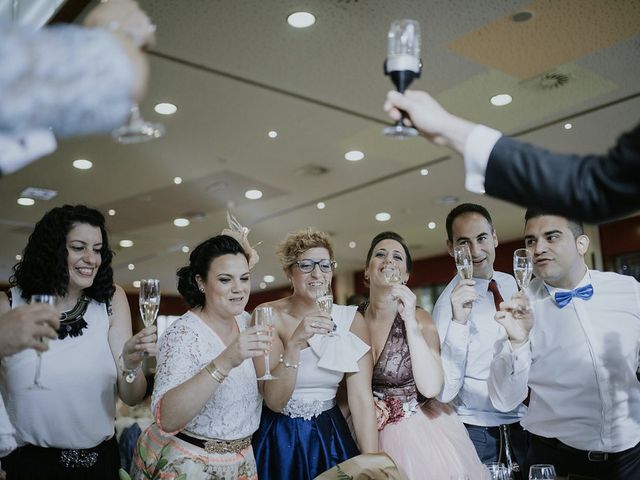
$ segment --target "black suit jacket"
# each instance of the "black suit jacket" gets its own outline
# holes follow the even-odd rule
[[[606,154],[582,156],[558,154],[503,136],[495,145],[490,155],[485,176],[485,192],[491,195],[527,207],[538,207],[569,218],[595,223],[611,219],[640,209],[640,124],[620,137],[615,145]]]

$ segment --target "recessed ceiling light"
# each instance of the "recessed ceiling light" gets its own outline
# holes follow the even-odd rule
[[[173,220],[173,224],[178,227],[185,227],[189,225],[190,223],[189,219],[185,218],[177,218]]]
[[[420,170],[420,175],[425,176],[427,176],[429,173],[428,169],[424,168]]]
[[[275,277],[272,275],[265,275],[263,278],[264,282],[269,283],[271,283],[275,281]]]
[[[513,15],[511,18],[514,22],[518,23],[525,22],[529,20],[533,17],[532,13],[528,11],[522,11]]]
[[[290,14],[287,18],[288,24],[296,28],[305,28],[309,27],[315,23],[316,19],[314,15],[308,12],[301,11]]]
[[[16,260],[19,261],[23,258],[22,257],[20,254],[17,254],[15,257]]]
[[[116,210],[114,209],[109,209],[108,211],[108,215],[111,216],[115,216],[116,214]]]
[[[259,287],[261,289],[265,289],[267,285],[265,282],[260,282]]]
[[[127,248],[131,247],[135,244],[134,243],[132,240],[124,239],[119,242],[120,247]]]
[[[135,265],[131,263],[129,263],[127,268],[132,271],[133,270],[135,269]]]
[[[380,212],[375,215],[375,219],[380,222],[385,222],[391,219],[391,215],[389,213],[385,212]]]
[[[354,241],[350,241],[348,245],[350,249],[351,247],[352,249],[356,247],[356,242]]]
[[[173,180],[174,184],[178,185],[182,183],[183,179],[179,176],[175,176]]]
[[[94,164],[90,161],[85,159],[78,159],[74,161],[73,162],[73,166],[78,169],[85,170],[91,169],[93,165]]]
[[[142,283],[138,280],[137,280],[133,282],[133,286],[136,288],[140,288],[141,284]]]
[[[158,114],[167,115],[171,115],[177,112],[177,106],[171,103],[159,103],[155,105],[154,109]]]
[[[17,199],[17,204],[24,206],[31,206],[35,204],[35,200],[31,198],[25,197],[21,197]]]
[[[434,230],[436,227],[436,223],[432,221],[428,223],[427,226],[430,230]]]
[[[278,135],[277,131],[272,130],[268,132],[268,137],[273,139],[277,137]]]
[[[490,100],[491,104],[495,106],[503,106],[507,105],[511,103],[513,99],[512,99],[511,95],[507,94],[499,94],[492,96]]]
[[[181,251],[184,253],[188,253],[190,251],[189,247],[185,245],[186,246],[182,246]]]
[[[316,206],[317,206],[317,208],[321,210],[325,208],[326,206],[327,205],[323,202],[318,202]]]
[[[257,190],[249,190],[245,192],[245,197],[248,199],[256,200],[254,199],[260,199],[263,195],[262,191],[255,189]]]
[[[362,160],[365,156],[363,152],[356,150],[355,150],[345,153],[345,159],[349,161],[357,161]]]
[[[571,123],[567,123],[565,124],[564,125],[564,129],[569,130],[572,128],[572,124]]]

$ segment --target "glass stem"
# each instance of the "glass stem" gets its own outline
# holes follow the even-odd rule
[[[264,356],[265,372],[264,376],[269,376],[271,375],[270,370],[269,358],[269,354],[267,351]]]
[[[37,352],[37,356],[36,369],[34,379],[34,385],[39,386],[40,386],[40,377],[42,361],[42,352]]]

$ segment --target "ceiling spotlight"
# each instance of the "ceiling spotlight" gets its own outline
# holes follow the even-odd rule
[[[185,218],[177,218],[173,220],[173,224],[177,227],[185,227],[189,225],[190,223],[189,219]]]
[[[327,205],[323,202],[318,202],[316,206],[317,206],[317,208],[321,210],[325,208],[326,206]]]
[[[85,159],[78,159],[74,161],[73,162],[73,166],[78,169],[85,170],[91,169],[93,165],[94,164],[90,161]]]
[[[356,150],[355,150],[345,153],[345,159],[349,161],[357,161],[362,160],[365,156],[363,152]]]
[[[35,200],[31,198],[25,197],[21,197],[17,199],[17,204],[24,206],[31,206],[35,204]]]
[[[265,282],[260,282],[259,287],[261,289],[265,289],[267,285]]]
[[[245,192],[245,198],[253,200],[260,199],[263,195],[262,191],[255,189],[257,190],[249,190]]]
[[[108,211],[108,215],[111,216],[115,216],[116,214],[116,210],[114,209],[109,209]]]
[[[375,219],[380,222],[385,222],[391,219],[391,215],[389,213],[385,212],[380,212],[375,215]]]
[[[272,275],[265,275],[263,278],[264,282],[269,283],[271,283],[275,281],[275,277]]]
[[[430,230],[434,230],[436,227],[436,223],[432,221],[428,223],[427,226]]]
[[[16,260],[19,261],[23,258],[22,257],[20,254],[17,254],[15,257]]]
[[[181,251],[184,253],[188,253],[190,251],[189,247],[185,245],[186,246],[182,246]]]
[[[142,283],[138,280],[136,280],[133,282],[133,286],[136,288],[140,288],[141,284]]]
[[[272,130],[268,132],[268,137],[273,139],[277,137],[278,135],[277,131]]]
[[[124,239],[119,242],[120,247],[127,248],[131,247],[135,244],[134,243],[132,240]]]
[[[566,130],[570,130],[572,128],[572,124],[571,123],[568,123],[564,124],[564,129]]]
[[[308,12],[301,11],[290,14],[287,18],[288,24],[296,28],[305,28],[309,27],[315,23],[316,19],[314,15]]]
[[[507,105],[511,103],[513,99],[512,99],[511,95],[507,94],[499,94],[492,96],[490,100],[491,104],[495,106],[503,106]]]
[[[348,245],[350,249],[351,248],[352,249],[356,247],[356,242],[354,241],[350,241]]]
[[[182,177],[178,176],[175,176],[173,180],[174,184],[178,185],[182,183],[183,181]]]
[[[423,176],[427,176],[429,173],[428,169],[424,168],[420,170],[420,175]]]
[[[135,265],[131,263],[129,263],[127,268],[131,271],[135,269]]]
[[[177,112],[177,106],[171,103],[159,103],[155,105],[154,109],[158,114],[167,115],[171,115]]]

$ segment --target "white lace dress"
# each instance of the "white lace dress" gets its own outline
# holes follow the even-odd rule
[[[182,473],[189,479],[256,479],[256,467],[252,449],[250,445],[240,451],[228,453],[210,453],[206,450],[175,436],[179,432],[165,432],[160,422],[163,396],[170,390],[193,377],[226,348],[221,339],[194,312],[187,312],[170,326],[159,340],[156,377],[151,407],[156,421],[140,437],[132,465],[132,479],[145,479],[145,473],[152,474],[159,464],[162,479],[178,478]],[[228,376],[201,410],[180,432],[194,438],[205,441],[212,439],[232,441],[250,437],[259,425],[262,399],[258,391],[255,371],[252,363],[249,359],[230,371]],[[246,313],[235,318],[241,331],[249,326],[250,317]],[[161,455],[166,461],[159,462]]]

